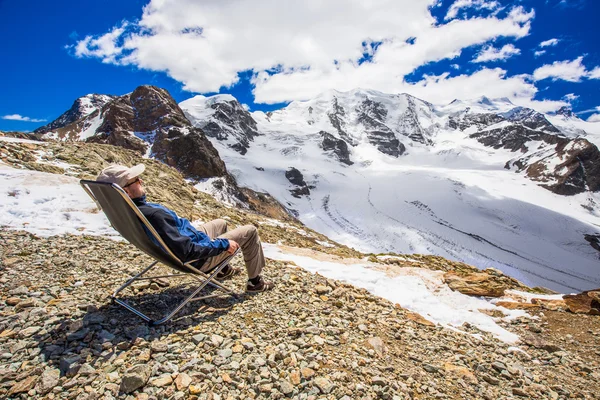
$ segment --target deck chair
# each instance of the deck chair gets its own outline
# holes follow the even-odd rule
[[[116,184],[86,180],[81,180],[80,184],[100,209],[104,212],[112,226],[129,242],[156,260],[139,273],[128,280],[111,295],[111,300],[131,311],[143,319],[150,325],[159,325],[169,320],[189,302],[224,295],[238,297],[235,292],[215,279],[217,275],[239,251],[225,259],[207,274],[203,272],[190,264],[198,260],[192,260],[184,263],[175,256],[123,189]],[[186,276],[194,279],[199,282],[199,286],[183,301],[161,319],[154,320],[117,297],[120,292],[137,281],[164,278],[182,277]],[[161,263],[174,269],[180,273],[166,275],[147,277],[142,276],[158,264]],[[199,297],[195,296],[207,285],[213,286],[218,293],[214,293]]]

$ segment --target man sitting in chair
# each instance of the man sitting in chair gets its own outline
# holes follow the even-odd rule
[[[213,220],[197,228],[193,227],[187,219],[178,217],[175,212],[161,205],[147,202],[142,180],[139,176],[144,172],[145,167],[142,163],[131,168],[119,165],[112,165],[104,169],[98,176],[97,181],[113,183],[118,185],[126,192],[173,253],[184,263],[190,260],[199,260],[192,265],[204,272],[208,272],[215,268],[221,261],[241,247],[249,280],[246,287],[246,292],[258,292],[273,289],[273,283],[265,281],[260,274],[265,264],[262,246],[256,227],[250,225],[242,226],[227,232],[227,222],[222,219]],[[217,275],[217,279],[224,279],[236,274],[237,270],[228,265]]]

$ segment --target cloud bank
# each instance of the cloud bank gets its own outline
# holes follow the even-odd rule
[[[37,119],[19,115],[20,114],[12,114],[10,115],[5,115],[1,117],[2,119],[7,120],[19,121],[28,122],[44,122],[47,120],[43,119]]]
[[[485,46],[474,61],[478,63],[504,60],[521,52],[512,43],[497,49],[488,44],[500,38],[514,41],[529,35],[534,12],[521,6],[503,7],[496,1],[482,0],[457,0],[451,5],[442,23],[431,15],[431,9],[439,5],[438,0],[380,0],[373,2],[358,0],[340,0],[296,2],[284,2],[273,0],[203,0],[152,0],[144,9],[140,21],[122,23],[104,34],[87,36],[70,47],[75,56],[96,58],[105,63],[135,66],[142,69],[164,72],[182,84],[185,90],[198,93],[216,92],[239,83],[239,74],[250,72],[255,102],[268,104],[309,99],[328,89],[344,91],[360,87],[394,93],[407,92],[436,103],[485,95],[492,97],[510,97],[516,104],[537,105],[544,109],[566,105],[564,101],[533,102],[537,90],[534,81],[557,76],[552,70],[536,70],[536,78],[526,75],[508,76],[505,70],[498,68],[483,68],[468,74],[453,76],[449,72],[434,76],[422,76],[418,82],[407,82],[405,77],[424,65],[457,58],[467,48]],[[463,15],[470,10],[476,11],[479,16],[467,18]],[[561,74],[573,79],[577,74]]]
[[[536,69],[533,74],[533,80],[538,81],[550,78],[554,81],[561,80],[572,82],[580,82],[583,78],[592,79],[600,79],[600,67],[597,67],[590,71],[582,64],[583,56],[581,56],[576,59],[571,61],[557,61],[551,64],[548,64]]]

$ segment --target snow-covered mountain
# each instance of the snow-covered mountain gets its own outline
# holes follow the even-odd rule
[[[185,177],[196,181],[211,178],[205,182],[205,190],[213,193],[233,204],[284,220],[290,216],[286,209],[267,194],[254,192],[246,188],[240,188],[227,170],[217,151],[206,136],[212,134],[210,123],[202,129],[193,126],[167,90],[148,85],[137,87],[133,92],[120,96],[110,96],[90,95],[77,99],[71,109],[49,124],[36,130],[34,137],[46,140],[73,141],[82,141],[114,145],[131,149],[147,157],[156,159],[179,170]],[[255,123],[252,119],[237,101],[230,104],[223,102],[221,97],[212,113],[214,118],[222,124],[231,121],[237,111],[247,118],[232,125],[231,135],[244,135],[250,138],[257,133]],[[219,128],[215,133],[215,139],[223,140],[228,137]],[[244,149],[236,147],[240,151]]]
[[[96,94],[88,94],[75,100],[71,108],[64,113],[55,120],[48,124],[36,129],[35,133],[47,135],[46,137],[66,140],[71,138],[76,134],[81,139],[80,133],[90,131],[93,124],[90,119],[90,123],[84,123],[76,129],[70,130],[61,130],[59,129],[74,123],[79,120],[92,114],[98,115],[103,107],[114,99],[115,96]]]
[[[180,103],[180,107],[194,125],[212,131],[208,135],[238,183],[260,192],[268,192],[296,213],[304,223],[337,241],[354,246],[363,251],[433,253],[482,267],[495,267],[529,284],[540,285],[567,292],[600,286],[600,254],[585,238],[600,232],[599,181],[600,156],[595,143],[600,143],[597,126],[582,121],[572,115],[547,115],[512,104],[508,99],[481,98],[471,101],[459,101],[440,107],[406,94],[388,94],[358,89],[344,93],[329,91],[309,101],[295,102],[276,112],[248,112],[231,96],[206,97],[198,96]]]

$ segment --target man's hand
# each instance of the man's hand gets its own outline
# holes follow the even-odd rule
[[[228,240],[229,242],[229,247],[227,248],[227,252],[230,254],[234,254],[237,249],[239,249],[239,244],[236,242],[232,240]]]

